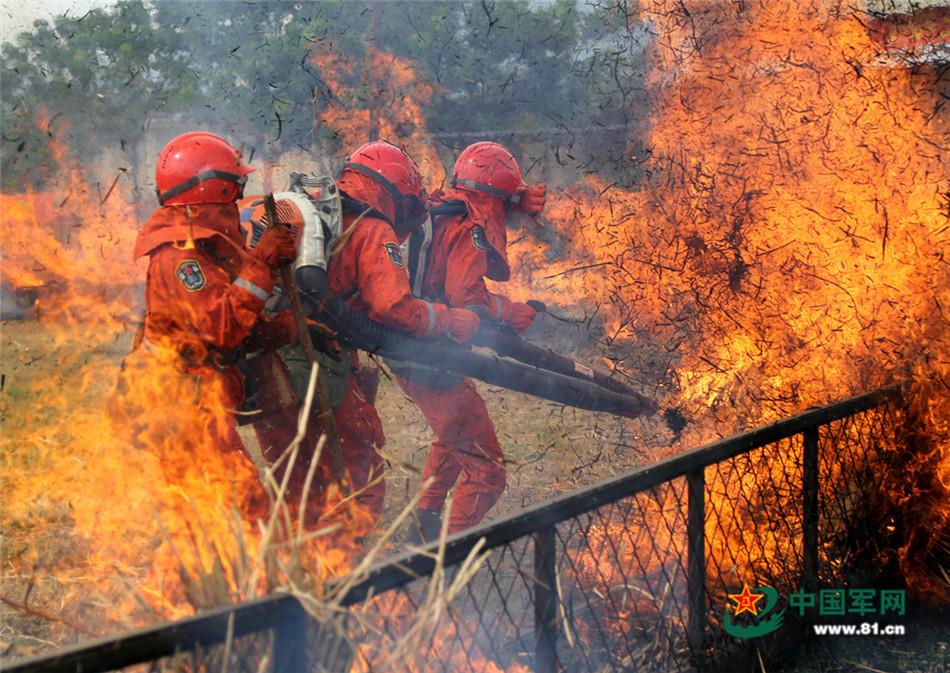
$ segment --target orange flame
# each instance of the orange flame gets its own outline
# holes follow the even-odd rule
[[[707,0],[673,4],[657,0],[646,5],[646,17],[657,32],[647,184],[627,191],[595,176],[558,193],[544,215],[565,241],[558,250],[524,237],[511,251],[518,274],[518,296],[576,305],[604,315],[606,337],[630,343],[659,342],[675,353],[669,374],[676,394],[668,401],[709,422],[691,424],[679,446],[692,445],[912,375],[916,382],[912,407],[926,429],[927,442],[890,448],[913,468],[886,476],[890,491],[921,534],[907,533],[918,564],[934,546],[933,529],[946,531],[950,517],[950,434],[934,412],[947,407],[946,356],[950,346],[944,307],[950,302],[950,274],[944,261],[948,233],[946,145],[941,145],[937,96],[926,78],[905,69],[879,66],[879,48],[858,16],[837,2],[736,4]],[[794,557],[794,542],[753,521],[723,485],[730,480],[743,493],[756,493],[756,482],[800,483],[800,477],[764,460],[715,476],[707,486],[717,518],[754,528],[763,549],[735,557],[739,573],[749,578],[763,564]],[[712,555],[724,559],[724,549],[744,549],[715,518],[706,523]],[[591,575],[610,576],[600,559],[581,557],[577,565]],[[663,531],[659,514],[649,529]]]
[[[352,151],[375,136],[401,146],[417,163],[432,187],[441,185],[445,177],[444,168],[428,133],[424,109],[432,100],[437,88],[423,81],[409,61],[371,47],[367,49],[364,60],[347,57],[328,46],[326,52],[313,55],[312,61],[320,70],[334,97],[334,101],[320,113],[320,121],[330,127],[342,140],[345,151]]]
[[[605,177],[590,177],[552,196],[545,217],[566,242],[556,251],[529,236],[514,244],[509,254],[518,277],[504,292],[599,310],[608,337],[631,344],[644,339],[670,347],[672,399],[710,422],[691,425],[681,443],[692,444],[910,374],[915,380],[914,413],[925,420],[931,443],[922,462],[944,494],[950,482],[946,387],[948,340],[944,307],[950,304],[950,280],[945,261],[947,227],[947,172],[930,89],[910,71],[877,65],[878,46],[857,17],[833,0],[805,5],[785,0],[754,5],[698,0],[672,3],[654,0],[644,8],[657,34],[648,183],[624,190]],[[30,526],[50,501],[70,502],[67,517],[90,545],[89,557],[56,574],[76,585],[71,601],[91,585],[116,606],[111,617],[144,621],[116,574],[140,578],[153,603],[173,615],[188,611],[177,583],[177,551],[184,565],[210,564],[211,558],[188,558],[190,538],[206,534],[218,546],[233,536],[221,514],[254,481],[245,464],[216,452],[199,429],[222,421],[227,411],[214,397],[182,409],[188,383],[160,352],[113,402],[128,413],[104,414],[135,315],[141,270],[128,263],[135,216],[124,202],[122,182],[101,204],[75,178],[67,200],[43,193],[3,197],[3,279],[17,287],[44,287],[41,315],[56,359],[40,386],[22,386],[16,393],[34,401],[5,428],[3,482],[11,486],[2,515],[5,530]],[[337,100],[319,115],[352,148],[376,134],[405,145],[434,185],[444,180],[444,170],[426,133],[423,110],[437,92],[404,60],[370,48],[364,69],[331,50],[313,58]],[[949,517],[945,498],[925,503],[940,527]],[[609,577],[597,560],[578,557],[577,567]],[[766,555],[783,556],[782,540],[765,537]],[[26,366],[33,356],[14,344],[13,355]],[[589,536],[616,537],[614,530],[593,528]],[[43,555],[35,548],[24,558],[24,568]],[[900,492],[902,502],[921,503],[919,495]],[[187,521],[200,519],[209,530],[196,532]],[[729,501],[719,497],[715,509],[727,515]],[[329,558],[345,568],[346,552]],[[149,409],[155,421],[130,412]],[[714,553],[729,540],[712,539]],[[169,531],[163,539],[154,512]],[[241,530],[253,549],[253,530]]]
[[[200,383],[182,371],[176,350],[159,343],[129,355],[132,334],[140,317],[145,264],[130,262],[137,218],[121,179],[106,199],[89,192],[80,169],[57,143],[61,174],[70,176],[61,194],[2,195],[3,283],[11,286],[40,288],[40,323],[9,324],[4,335],[5,376],[2,482],[4,486],[3,530],[31,531],[15,564],[17,581],[4,588],[6,597],[14,601],[27,594],[33,602],[55,601],[62,618],[96,632],[194,613],[195,609],[248,598],[272,590],[281,573],[263,573],[253,585],[243,575],[261,550],[258,526],[233,511],[245,511],[260,488],[258,471],[244,454],[222,452],[213,441],[235,422],[224,391],[215,381]],[[315,578],[347,572],[367,523],[353,508],[346,509],[342,534],[318,538],[297,551]],[[77,551],[58,556],[49,539],[74,539]],[[215,593],[186,579],[213,575],[219,579]],[[60,587],[49,594],[29,589],[33,584]]]
[[[831,2],[804,7],[787,1],[749,7],[704,1],[648,4],[648,17],[660,34],[652,83],[655,99],[650,138],[652,180],[641,189],[628,192],[594,177],[558,195],[545,216],[572,243],[553,264],[544,257],[548,249],[527,239],[514,247],[523,291],[548,299],[598,305],[607,318],[606,333],[631,339],[642,332],[676,348],[675,378],[682,402],[695,409],[712,409],[731,431],[739,409],[748,423],[769,420],[807,404],[817,404],[863,390],[897,375],[924,343],[947,343],[940,308],[950,300],[950,285],[942,257],[947,231],[947,176],[927,88],[907,70],[872,67],[877,47],[860,21]]]

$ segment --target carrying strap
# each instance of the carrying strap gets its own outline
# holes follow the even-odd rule
[[[434,235],[434,229],[433,220],[431,216],[425,220],[422,226],[412,232],[409,238],[408,247],[408,269],[410,286],[414,296],[422,298],[422,286],[429,262],[429,256]]]
[[[164,205],[166,201],[196,186],[202,182],[214,179],[222,179],[233,183],[237,185],[241,185],[245,184],[247,177],[224,171],[220,171],[215,169],[208,169],[200,172],[188,179],[164,192],[156,191],[160,205]]]
[[[420,228],[414,230],[409,239],[408,250],[408,268],[412,292],[417,297],[422,297],[422,288],[431,258],[431,249],[436,228],[441,222],[442,218],[467,214],[467,206],[463,200],[449,200],[430,206],[429,216]]]

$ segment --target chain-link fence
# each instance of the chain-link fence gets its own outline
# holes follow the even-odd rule
[[[873,393],[804,414],[685,453],[481,529],[448,544],[445,563],[455,563],[482,538],[491,552],[464,592],[447,609],[421,658],[420,669],[452,673],[489,670],[582,671],[592,672],[687,669],[740,653],[742,643],[722,630],[729,595],[748,587],[771,586],[781,598],[773,611],[780,612],[790,594],[801,587],[849,583],[859,569],[854,561],[871,557],[875,531],[870,529],[876,447],[894,442],[900,409],[894,390]],[[425,603],[430,588],[425,565],[418,557],[403,559],[380,570],[366,585],[390,591],[365,603],[360,614],[369,631],[359,638],[371,663],[385,662],[386,644],[398,642],[412,613]]]
[[[880,446],[893,446],[903,414],[897,389],[876,391],[695,449],[452,538],[440,549],[404,556],[377,567],[347,594],[347,634],[365,671],[413,670],[451,673],[497,671],[613,671],[686,670],[743,654],[744,642],[725,633],[728,596],[748,587],[771,587],[779,598],[773,610],[779,613],[795,589],[852,584],[875,553],[875,475]],[[354,664],[353,652],[328,660],[326,643],[309,637],[301,609],[286,606],[287,598],[271,599],[284,617],[259,620],[257,628],[274,632],[258,645],[271,659],[259,670],[346,670]],[[49,666],[41,659],[10,667],[11,672],[64,670],[101,671],[118,668],[107,660],[86,659],[80,668],[61,658],[62,666]],[[488,554],[449,604],[437,601],[473,552]],[[183,650],[185,638],[163,651],[141,649],[140,662]],[[786,619],[786,625],[761,642],[761,647],[777,646],[796,620]],[[112,642],[109,652],[128,650],[128,643]],[[227,644],[219,623],[216,648]],[[254,630],[244,618],[241,635]],[[426,616],[427,628],[420,628],[419,614]]]

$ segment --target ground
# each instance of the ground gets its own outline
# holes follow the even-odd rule
[[[566,407],[481,384],[478,388],[486,400],[509,463],[508,488],[488,517],[498,517],[543,501],[555,495],[617,474],[643,463],[652,447],[667,446],[670,433],[653,421],[629,421]],[[15,512],[0,506],[0,570],[2,577],[0,596],[20,604],[19,608],[0,602],[0,657],[5,653],[25,655],[84,638],[74,627],[97,619],[97,599],[83,599],[64,612],[63,603],[84,581],[83,565],[88,562],[87,541],[75,534],[71,503],[40,496]],[[80,381],[82,368],[99,363],[116,362],[129,351],[131,331],[105,343],[98,343],[64,360],[52,336],[37,321],[3,321],[0,370],[4,376],[0,413],[4,431],[0,491],[8,491],[15,480],[36,478],[42,449],[28,448],[16,438],[37,427],[55,427],[28,444],[52,447],[59,440],[58,413],[31,390],[31,383],[45,379],[53,389],[70,392],[72,403],[98,409],[112,388],[111,380]],[[432,437],[420,412],[394,382],[382,377],[377,404],[387,435],[386,455],[393,467],[388,477],[384,522],[390,522],[417,489]],[[123,569],[134,575],[145,575],[147,559],[139,567]],[[22,609],[22,596],[28,595],[29,612]],[[48,619],[58,615],[69,621],[65,624]]]
[[[480,384],[510,462],[508,489],[489,517],[498,517],[640,465],[669,446],[670,434],[658,421],[626,421],[576,410]],[[75,532],[70,503],[42,497],[15,512],[0,506],[0,596],[18,605],[0,604],[0,655],[25,655],[91,637],[76,630],[94,622],[104,607],[96,596],[84,597],[68,610],[63,610],[65,600],[75,601],[75,588],[83,586],[89,542]],[[13,441],[26,427],[50,422],[55,412],[28,390],[29,382],[47,377],[54,385],[76,390],[75,404],[100,404],[111,388],[111,380],[78,381],[78,372],[89,363],[118,360],[129,348],[130,334],[97,346],[63,364],[51,335],[35,322],[6,321],[2,325],[2,372],[4,376],[0,412],[4,433],[0,492],[9,490],[13,480],[38,476],[29,470],[40,462]],[[811,640],[786,665],[770,664],[764,670],[789,673],[942,672],[950,668],[950,646],[947,636],[950,619],[940,611],[926,611],[908,622],[909,635],[902,639],[832,638]],[[383,378],[377,405],[388,435],[386,451],[393,466],[387,485],[386,521],[393,518],[417,487],[431,437],[421,414],[394,383]],[[547,343],[569,351],[571,346],[546,333]],[[145,573],[146,558],[141,567],[123,568],[125,576]],[[53,432],[42,440],[54,446],[59,437]],[[117,576],[115,591],[124,591]],[[28,596],[28,610],[22,607],[24,596]]]
[[[882,638],[862,637],[832,637],[814,638],[806,642],[785,662],[764,668],[770,673],[944,673],[950,669],[950,613],[937,609],[918,609],[916,615],[912,613],[906,621],[907,635],[903,637]]]

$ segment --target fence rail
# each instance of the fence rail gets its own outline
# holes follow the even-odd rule
[[[735,648],[736,643],[721,631],[727,594],[748,585],[769,585],[784,592],[844,579],[841,558],[862,559],[859,545],[870,538],[866,519],[878,447],[893,444],[901,413],[899,388],[889,387],[810,411],[694,449],[460,534],[446,541],[441,560],[450,571],[480,545],[491,554],[446,612],[423,655],[424,670],[479,671],[491,668],[513,671],[620,671],[687,668],[700,659]],[[306,639],[307,617],[297,601],[283,595],[64,651],[8,664],[9,673],[61,671],[106,671],[225,642],[230,614],[232,635],[271,632],[264,646],[276,671],[310,670],[320,643],[303,648],[290,646]],[[437,563],[429,552],[403,555],[371,569],[343,600],[359,618],[348,621],[348,636],[375,670],[386,670],[385,653],[403,635],[431,589],[428,580]]]

